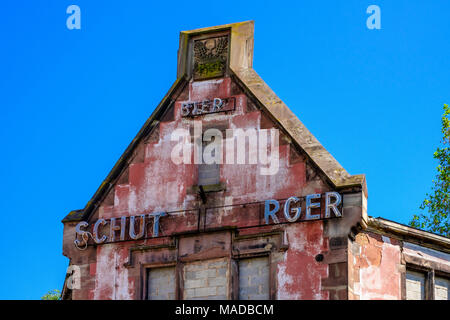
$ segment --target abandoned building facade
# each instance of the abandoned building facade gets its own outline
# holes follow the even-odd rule
[[[325,149],[296,116],[275,94],[252,69],[254,21],[233,24],[181,32],[178,54],[177,79],[84,209],[70,212],[64,219],[63,254],[68,257],[74,274],[67,274],[62,299],[245,299],[449,299],[450,259],[450,239],[380,218],[369,217],[367,211],[368,191],[364,175],[350,175]],[[224,161],[202,162],[202,150]],[[223,136],[222,148],[208,148],[208,142],[217,141]],[[77,286],[70,282],[76,272]]]

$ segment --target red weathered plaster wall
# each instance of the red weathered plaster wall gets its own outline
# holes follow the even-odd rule
[[[286,227],[290,249],[285,252],[283,259],[278,266],[278,290],[277,299],[302,300],[323,300],[329,298],[329,293],[322,290],[321,283],[321,279],[328,277],[328,265],[320,264],[315,261],[315,256],[327,250],[327,243],[323,236],[323,223],[319,221],[300,223],[289,225]]]
[[[171,140],[171,133],[178,128],[189,129],[192,124],[192,120],[180,117],[181,103],[185,101],[201,101],[206,98],[223,97],[236,97],[236,110],[230,113],[221,113],[202,117],[203,127],[225,126],[230,129],[241,128],[269,128],[273,126],[268,118],[262,114],[229,78],[225,78],[191,83],[184,91],[180,92],[171,114],[166,115],[158,127],[137,150],[134,158],[114,189],[114,193],[107,196],[92,219],[137,215],[159,210],[164,211],[188,210],[199,208],[200,200],[197,194],[191,191],[197,180],[197,170],[194,164],[175,165],[170,158],[173,147],[177,142]],[[280,139],[280,158],[278,174],[271,176],[260,175],[259,165],[222,164],[220,180],[226,185],[226,191],[209,195],[208,205],[231,205],[273,199],[281,199],[293,196],[304,196],[311,193],[321,193],[331,190],[319,177],[312,173],[301,154],[295,151],[287,138],[281,134]],[[277,282],[279,299],[329,299],[329,293],[321,289],[321,279],[328,277],[328,265],[316,263],[314,256],[327,250],[327,240],[324,236],[323,221],[317,221],[285,225],[290,248],[279,257]],[[81,297],[100,299],[134,299],[138,275],[130,275],[125,265],[129,258],[129,248],[138,244],[153,244],[158,239],[145,240],[101,245],[96,248],[96,262],[89,263],[89,272],[94,284],[85,294],[77,293]],[[198,221],[188,212],[181,212],[171,220],[161,220],[161,231],[162,235],[177,231],[195,230]],[[245,225],[245,215],[241,215],[238,223]],[[220,218],[226,219],[226,209]]]
[[[396,300],[401,299],[402,295],[401,290],[402,286],[401,283],[402,271],[404,268],[401,263],[401,244],[395,239],[377,234],[366,232],[357,234],[353,249],[349,257],[350,271],[350,285],[353,289],[349,299],[374,300]]]

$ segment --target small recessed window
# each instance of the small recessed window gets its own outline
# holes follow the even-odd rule
[[[205,186],[212,185],[216,185],[220,183],[220,164],[223,160],[222,150],[224,141],[223,140],[227,126],[223,124],[220,124],[210,128],[206,128],[202,135],[202,156],[201,154],[202,163],[198,165],[198,185]],[[209,129],[218,130],[221,132],[209,132],[205,139],[205,133]],[[221,141],[215,140],[220,138],[220,133],[222,137]],[[217,164],[214,159],[218,160]],[[213,146],[217,146],[217,149],[213,147]],[[208,159],[204,158],[208,156]],[[216,133],[219,135],[218,137]]]
[[[161,268],[152,268],[148,269],[148,275],[147,300],[174,300],[175,298],[176,283],[175,278],[175,267],[163,267]]]
[[[229,270],[228,272],[229,264],[227,259],[218,259],[216,260],[209,260],[187,263],[184,267],[184,286],[183,299],[188,300],[226,300],[228,296]]]
[[[409,300],[424,300],[425,298],[425,275],[426,274],[412,271],[407,271],[406,276],[406,299]]]
[[[435,283],[434,287],[435,291],[435,300],[450,300],[449,290],[450,282],[449,280],[444,278],[438,277],[435,278]]]
[[[252,258],[239,260],[239,300],[269,300],[269,257],[259,257],[257,258]]]

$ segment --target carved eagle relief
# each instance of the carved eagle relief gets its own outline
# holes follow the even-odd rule
[[[228,54],[228,36],[218,37],[194,41],[194,79],[204,79],[221,76],[225,73]]]

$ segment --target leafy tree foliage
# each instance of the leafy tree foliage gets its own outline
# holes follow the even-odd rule
[[[45,295],[41,297],[41,300],[60,300],[61,298],[61,292],[59,290],[55,289],[53,290],[48,291]]]
[[[427,195],[420,207],[423,210],[428,210],[427,214],[414,215],[409,224],[414,227],[437,233],[450,238],[449,218],[450,210],[450,118],[450,106],[444,103],[444,112],[441,119],[442,125],[442,131],[443,137],[441,143],[434,154],[434,158],[438,160],[439,164],[437,168],[437,173],[436,177],[432,182],[432,193]]]

